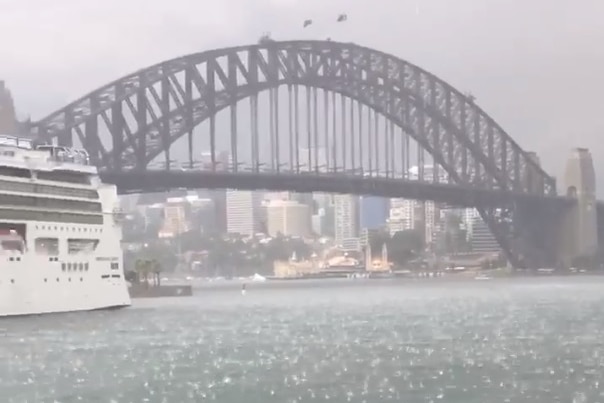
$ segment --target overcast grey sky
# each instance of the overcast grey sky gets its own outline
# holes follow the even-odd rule
[[[77,97],[111,80],[158,61],[206,49],[256,42],[261,33],[268,30],[275,39],[332,39],[362,44],[392,53],[438,75],[463,91],[472,91],[479,104],[499,122],[524,148],[537,151],[547,171],[560,175],[568,150],[575,145],[593,149],[601,191],[604,186],[604,146],[602,139],[604,132],[604,50],[604,0],[101,0],[0,0],[0,79],[6,80],[14,95],[20,115],[31,114],[34,119],[42,117]],[[335,24],[338,13],[348,13],[346,24]],[[315,20],[313,26],[302,30],[302,21],[308,18]]]

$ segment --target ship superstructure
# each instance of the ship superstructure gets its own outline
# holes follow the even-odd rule
[[[0,316],[23,315],[114,308],[131,305],[122,265],[121,236],[121,216],[115,186],[101,183],[96,167],[90,164],[89,156],[84,150],[52,145],[36,145],[29,139],[0,135]]]

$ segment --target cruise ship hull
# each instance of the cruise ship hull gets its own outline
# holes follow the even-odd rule
[[[65,273],[60,270],[42,270],[38,267],[36,275],[29,276],[16,272],[9,274],[0,281],[0,317],[34,315],[68,312],[85,311],[126,307],[130,305],[130,298],[123,277],[102,277],[103,275],[91,269],[87,272],[79,273]]]
[[[92,272],[89,275],[73,276],[61,275],[34,280],[22,278],[15,276],[15,283],[3,281],[0,285],[0,317],[35,315],[122,308],[130,306],[130,297],[127,289],[122,283],[98,278],[104,281],[94,281]],[[42,284],[34,285],[28,281],[35,281]]]
[[[131,305],[121,305],[119,306],[111,306],[98,308],[73,310],[73,309],[65,311],[41,312],[36,312],[20,314],[16,314],[0,315],[0,320],[3,319],[30,317],[40,316],[45,315],[62,315],[71,313],[84,312],[110,311],[123,309],[128,307]]]
[[[19,262],[8,262],[7,267],[3,268],[4,275],[0,280],[0,317],[21,316],[121,308],[129,306],[131,302],[125,281],[121,273],[107,273],[102,262],[90,263],[88,271],[62,271],[62,265],[58,262],[46,262],[44,266],[30,262],[21,261]]]

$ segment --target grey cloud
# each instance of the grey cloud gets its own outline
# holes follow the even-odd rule
[[[600,0],[455,0],[170,0],[107,0],[100,2],[73,0],[0,0],[0,74],[12,89],[21,112],[40,117],[88,91],[120,76],[158,61],[201,50],[255,42],[262,32],[268,31],[277,39],[311,38],[350,41],[389,52],[422,66],[464,91],[472,91],[480,105],[496,119],[523,147],[538,151],[547,171],[560,175],[568,149],[573,146],[591,147],[597,162],[604,159],[604,148],[601,144],[604,81],[599,77],[604,69],[604,54],[600,51],[604,36],[601,18],[604,13],[604,2]],[[346,12],[350,19],[344,24],[336,24],[335,19],[339,12]],[[312,18],[315,23],[306,29],[302,28],[302,20]],[[601,173],[600,189],[604,189],[604,169],[597,165]]]

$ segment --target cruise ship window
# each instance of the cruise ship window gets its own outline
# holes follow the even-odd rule
[[[89,263],[85,263],[85,271],[88,271],[89,267]]]
[[[75,214],[63,212],[43,211],[20,210],[0,208],[0,214],[4,219],[36,221],[53,222],[61,222],[75,224],[103,224],[105,218],[100,214]],[[49,225],[48,230],[52,229]]]
[[[72,172],[65,172],[53,171],[49,172],[41,171],[37,173],[38,179],[51,181],[62,182],[76,183],[81,184],[90,184],[90,175],[84,173]]]
[[[68,241],[68,254],[72,255],[73,254],[84,254],[93,252],[97,247],[99,243],[99,239],[91,239],[70,238]]]
[[[25,178],[29,178],[31,177],[31,173],[28,169],[24,169],[8,167],[0,167],[0,175],[3,176],[18,177]]]
[[[15,252],[16,251],[23,253],[24,249],[25,249],[25,245],[22,239],[3,239],[5,240],[0,240],[0,250],[11,251]]]
[[[57,238],[37,238],[35,241],[35,252],[39,254],[54,256],[59,255],[59,242]]]
[[[84,265],[83,267],[83,263],[79,263],[79,271],[83,271]]]
[[[62,267],[62,271],[65,271],[66,269],[66,263],[63,262],[61,266]]]

